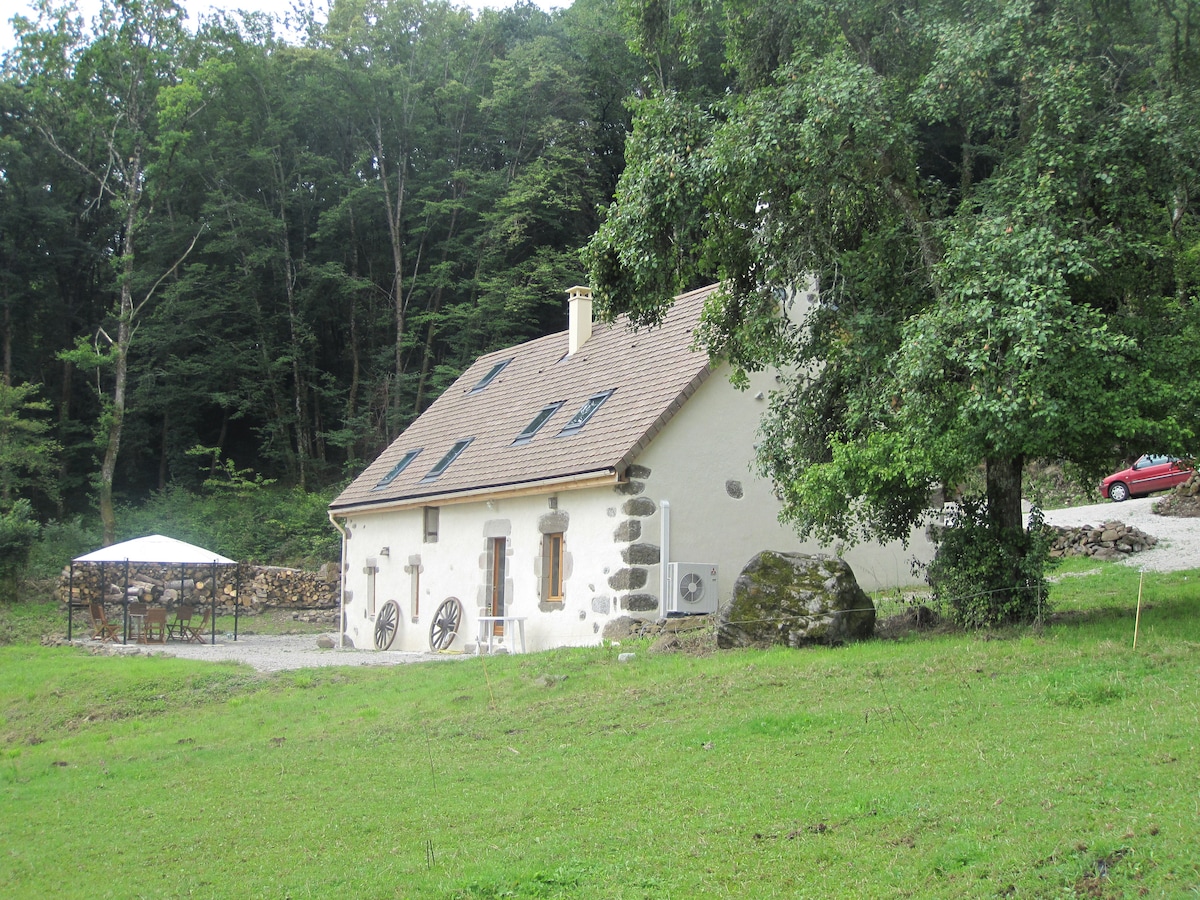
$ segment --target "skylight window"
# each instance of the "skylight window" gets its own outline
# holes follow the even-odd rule
[[[501,372],[513,359],[509,358],[496,363],[492,367],[471,389],[468,394],[478,393],[486,388]]]
[[[448,469],[451,464],[455,461],[473,440],[473,437],[457,441],[428,473],[422,478],[420,483],[426,483],[435,480]]]
[[[600,407],[615,391],[610,390],[595,394],[588,398],[579,410],[558,433],[559,437],[574,434],[581,430]]]
[[[534,436],[562,405],[563,400],[544,407],[516,438],[512,443],[516,445],[528,443]]]
[[[393,467],[371,490],[376,491],[384,489],[396,479],[420,453],[422,449],[408,450]]]

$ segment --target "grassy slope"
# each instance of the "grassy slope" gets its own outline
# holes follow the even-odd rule
[[[1200,891],[1200,798],[1199,572],[1147,577],[1138,649],[1131,648],[1138,573],[1107,565],[1099,576],[1063,579],[1054,599],[1073,614],[1045,629],[1002,635],[936,635],[829,650],[722,653],[709,657],[639,655],[619,664],[614,647],[376,670],[312,670],[264,678],[243,668],[167,659],[99,658],[25,645],[0,650],[0,896],[493,897],[633,898],[758,897],[1196,896]]]

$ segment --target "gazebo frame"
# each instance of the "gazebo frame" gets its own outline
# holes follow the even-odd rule
[[[124,577],[124,588],[122,594],[122,643],[128,643],[130,622],[129,611],[130,562],[167,567],[179,564],[179,598],[183,601],[187,568],[211,567],[209,596],[211,632],[210,641],[215,645],[217,608],[217,569],[235,565],[234,616],[233,640],[238,640],[238,634],[241,602],[242,564],[212,553],[211,561],[174,562],[126,557],[123,561],[109,560],[89,560],[84,557],[72,559],[68,576],[68,640],[73,639],[73,613],[76,608],[85,609],[88,604],[75,602],[74,578],[76,565],[100,565],[100,595],[99,602],[103,603],[106,566],[114,564],[123,565]],[[200,548],[180,542],[174,542],[193,550],[208,553]],[[151,537],[165,542],[169,540],[156,535]]]

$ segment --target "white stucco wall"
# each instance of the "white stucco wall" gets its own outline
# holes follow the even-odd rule
[[[571,490],[507,499],[440,506],[437,542],[425,543],[422,509],[352,515],[346,522],[350,537],[346,543],[346,632],[357,647],[373,647],[374,620],[367,615],[366,558],[376,559],[376,610],[387,600],[397,600],[402,614],[393,649],[426,650],[435,609],[450,596],[461,600],[465,619],[451,650],[473,649],[486,588],[488,538],[503,535],[508,540],[506,614],[526,617],[526,644],[529,651],[600,642],[605,622],[627,613],[655,619],[659,614],[660,565],[643,557],[660,552],[661,501],[669,501],[671,530],[669,561],[718,565],[720,602],[727,601],[741,568],[761,549],[833,553],[835,549],[801,541],[777,521],[779,505],[767,483],[754,476],[751,467],[758,424],[767,402],[756,397],[776,386],[773,374],[757,374],[748,392],[736,391],[722,370],[711,375],[638,459],[627,486]],[[868,592],[913,583],[912,558],[930,559],[933,548],[919,531],[905,550],[899,544],[859,546],[844,553],[860,583]],[[539,601],[540,519],[553,513],[564,523],[566,557],[563,602],[549,603]],[[414,621],[411,569],[419,557],[419,602]],[[632,548],[644,558],[622,559]]]
[[[778,523],[779,505],[768,482],[753,474],[752,463],[759,420],[767,408],[766,395],[778,385],[772,373],[754,373],[749,390],[739,392],[729,383],[725,367],[714,372],[637,461],[652,472],[645,480],[645,497],[670,501],[671,537],[668,561],[718,564],[721,600],[728,600],[741,568],[757,553],[764,550],[836,554],[836,548],[800,541],[793,530]],[[911,584],[918,580],[910,572],[914,556],[928,562],[933,549],[922,531],[916,530],[906,550],[898,542],[884,546],[863,544],[842,553],[866,591]],[[742,498],[732,497],[726,485],[733,480],[741,484]],[[650,579],[657,586],[658,570],[655,566]]]
[[[374,620],[367,615],[367,576],[363,570],[366,557],[376,559],[376,610],[387,600],[396,600],[401,610],[400,628],[391,649],[427,650],[434,611],[448,597],[458,597],[464,608],[464,624],[450,650],[465,650],[475,643],[481,607],[486,601],[488,537],[504,536],[507,542],[506,615],[526,617],[526,647],[531,651],[560,646],[599,643],[604,623],[614,614],[616,596],[607,584],[607,575],[621,566],[620,549],[613,537],[619,504],[626,499],[607,487],[501,500],[441,506],[439,514],[439,536],[436,542],[424,543],[422,509],[379,514],[359,514],[346,520],[350,538],[346,544],[346,632],[357,647],[373,647]],[[540,602],[538,561],[543,546],[539,518],[555,513],[564,524],[565,573],[563,602]],[[415,622],[412,615],[410,558],[420,557],[419,606]],[[511,645],[516,636],[510,633],[503,642]],[[558,510],[550,509],[551,497],[555,498]]]

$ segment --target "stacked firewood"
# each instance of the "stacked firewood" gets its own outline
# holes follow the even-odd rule
[[[328,566],[317,572],[281,567],[248,567],[248,577],[243,589],[246,595],[243,603],[264,608],[283,607],[306,609],[326,609],[336,607],[339,601],[340,584],[337,578],[336,565],[332,569],[332,582]]]
[[[172,607],[180,603],[205,604],[213,599],[213,566],[129,565],[127,589],[125,565],[115,564],[90,564],[64,568],[59,583],[59,600],[65,604],[69,587],[77,606],[100,600],[107,605],[120,605],[125,601]],[[216,566],[216,598],[219,608],[230,610],[239,603],[243,609],[266,608],[328,609],[338,606],[340,592],[337,565],[328,564],[316,572],[280,567],[254,566]]]

